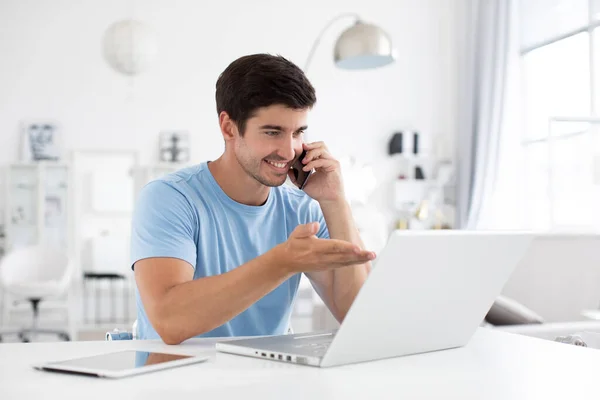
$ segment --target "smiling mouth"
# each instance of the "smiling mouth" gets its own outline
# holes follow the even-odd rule
[[[277,162],[265,160],[265,162],[276,169],[286,173],[289,168],[289,162]]]

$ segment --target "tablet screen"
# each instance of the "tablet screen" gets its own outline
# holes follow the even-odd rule
[[[153,352],[130,350],[126,350],[117,352],[56,362],[50,363],[49,366],[60,367],[67,367],[82,368],[91,370],[120,371],[135,369],[147,366],[165,363],[172,361],[190,358],[194,356],[186,355],[181,355]]]

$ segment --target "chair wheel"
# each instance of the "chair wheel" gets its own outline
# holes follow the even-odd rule
[[[25,343],[29,343],[30,341],[30,339],[28,338],[23,337],[22,339],[21,337],[21,342]]]
[[[70,341],[70,336],[67,334],[61,334],[60,333],[59,338],[65,341]]]
[[[0,342],[2,342],[2,336],[0,336]]]

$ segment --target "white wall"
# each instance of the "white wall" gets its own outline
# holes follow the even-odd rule
[[[327,21],[340,12],[353,11],[383,27],[393,38],[399,57],[397,64],[381,70],[354,72],[336,70],[331,61],[333,39],[350,21],[340,21],[332,27],[318,49],[308,75],[317,89],[318,104],[312,115],[309,132],[311,139],[325,140],[336,156],[353,155],[362,161],[373,162],[380,184],[372,200],[390,213],[391,189],[389,182],[397,172],[394,163],[385,157],[389,135],[399,129],[418,129],[426,139],[439,135],[447,139],[446,153],[451,155],[455,135],[457,54],[456,29],[464,0],[393,0],[271,1],[267,0],[206,2],[190,0],[146,0],[133,3],[120,0],[0,0],[0,165],[18,160],[19,122],[29,119],[50,119],[58,122],[62,130],[65,149],[139,149],[142,162],[155,162],[158,132],[163,129],[188,129],[192,134],[192,155],[194,162],[216,158],[222,150],[214,99],[214,85],[219,73],[235,58],[253,52],[280,53],[302,66],[315,37]],[[113,22],[131,15],[132,10],[135,17],[151,25],[160,39],[160,57],[149,72],[132,80],[119,75],[107,66],[101,55],[101,39],[106,28]]]
[[[600,303],[600,254],[598,250],[600,243],[600,236],[596,234],[563,234],[555,233],[542,236],[536,240],[522,261],[517,267],[503,290],[503,294],[521,303],[541,316],[548,322],[554,322],[575,321],[585,319],[580,312],[584,310],[598,310]]]

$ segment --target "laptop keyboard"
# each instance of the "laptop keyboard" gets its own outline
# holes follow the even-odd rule
[[[303,343],[294,345],[293,347],[303,350],[303,352],[309,352],[315,355],[324,355],[327,350],[331,342],[332,341],[326,341],[328,342],[307,343]]]

